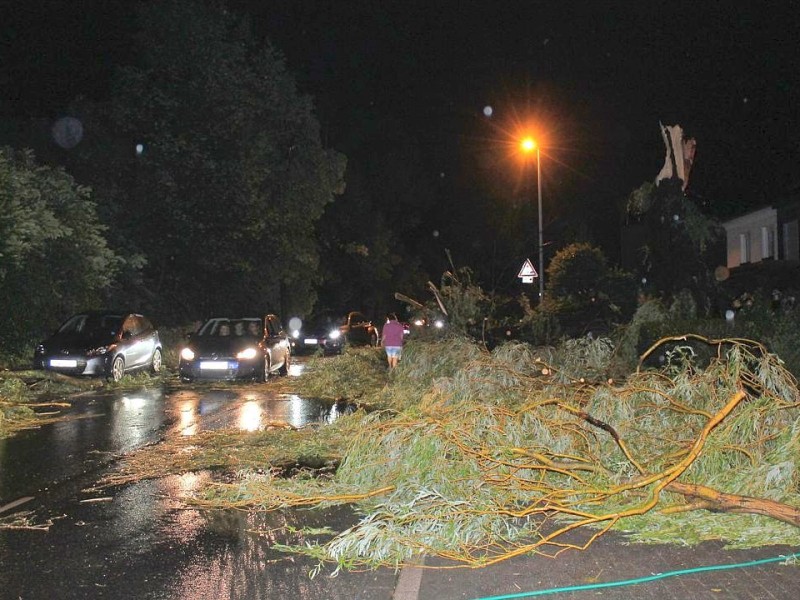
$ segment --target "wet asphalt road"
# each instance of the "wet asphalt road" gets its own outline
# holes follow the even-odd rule
[[[205,429],[232,428],[256,430],[271,422],[285,421],[295,426],[336,418],[336,412],[321,402],[272,391],[268,384],[225,386],[218,390],[189,386],[167,394],[160,388],[86,394],[76,398],[69,414],[72,418],[0,441],[0,519],[25,512],[33,524],[52,523],[48,529],[0,529],[0,600],[126,598],[191,600],[229,598],[245,600],[283,598],[323,599],[392,598],[398,574],[388,570],[365,573],[344,573],[333,579],[327,571],[310,580],[313,561],[272,551],[273,542],[303,542],[301,538],[258,536],[252,530],[285,531],[284,525],[342,526],[355,521],[349,511],[296,511],[254,516],[241,512],[201,511],[185,508],[179,500],[197,489],[210,475],[201,472],[161,478],[97,492],[87,491],[123,454],[172,435],[192,435]],[[302,361],[294,366],[292,376],[302,376]]]

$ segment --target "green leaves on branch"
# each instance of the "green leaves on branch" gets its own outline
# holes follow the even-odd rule
[[[9,350],[31,343],[33,337],[51,328],[73,311],[101,303],[123,261],[108,248],[104,235],[106,229],[100,222],[88,188],[78,186],[71,177],[62,170],[37,164],[32,152],[14,152],[9,149],[0,149],[0,304],[4,317],[0,322],[0,338],[4,349]]]

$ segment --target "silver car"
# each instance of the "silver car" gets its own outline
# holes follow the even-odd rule
[[[88,311],[74,315],[62,324],[54,334],[37,345],[34,352],[34,368],[49,370],[68,375],[93,376],[102,376],[118,382],[124,374],[134,371],[148,369],[153,373],[158,373],[162,366],[162,346],[158,332],[149,319],[139,313],[108,311]]]

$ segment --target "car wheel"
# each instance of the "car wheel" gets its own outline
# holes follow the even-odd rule
[[[265,355],[261,373],[259,373],[259,379],[261,382],[265,382],[269,379],[270,371],[270,367],[269,358]]]
[[[162,354],[160,349],[156,349],[153,354],[151,362],[151,374],[157,374],[161,371],[162,365]]]
[[[286,376],[289,374],[289,370],[291,361],[290,354],[291,353],[287,352],[285,358],[284,362],[278,372],[280,376]]]
[[[124,374],[125,370],[125,365],[124,360],[122,356],[118,356],[114,358],[112,363],[109,377],[111,381],[116,382],[120,381]]]

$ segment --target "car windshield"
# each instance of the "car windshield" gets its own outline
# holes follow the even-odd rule
[[[311,327],[315,329],[320,329],[324,330],[337,328],[344,323],[345,319],[339,315],[327,314],[322,314],[313,318],[311,322]]]
[[[108,315],[80,314],[74,316],[64,323],[59,330],[59,333],[80,335],[86,337],[95,337],[105,335],[115,335],[118,333],[123,321],[123,315]]]
[[[260,318],[215,318],[208,321],[201,327],[197,334],[198,336],[207,337],[239,337],[244,336],[259,337],[263,337],[263,324]]]

